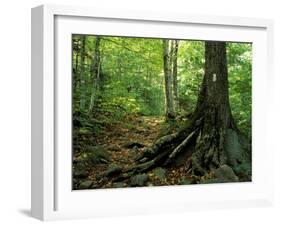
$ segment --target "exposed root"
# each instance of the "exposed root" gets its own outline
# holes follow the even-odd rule
[[[137,161],[141,162],[145,162],[153,158],[162,152],[163,150],[168,149],[169,146],[174,145],[174,141],[178,139],[181,135],[181,133],[179,132],[164,136],[159,139],[150,147],[146,148],[146,149],[142,156],[137,159]]]
[[[148,171],[150,169],[154,167],[157,167],[159,163],[160,164],[165,159],[170,152],[169,150],[167,151],[163,151],[165,152],[161,153],[151,160],[137,165],[136,166],[131,168],[131,169],[128,170],[131,171],[131,170],[139,173]]]
[[[113,181],[123,181],[131,177],[132,175],[140,173],[146,172],[151,169],[156,167],[163,162],[169,153],[169,151],[164,151],[166,152],[161,153],[151,160],[145,162],[137,165],[133,167],[126,169],[123,170],[121,175],[114,179]]]
[[[132,176],[140,173],[144,173],[154,168],[161,166],[167,166],[172,163],[178,156],[186,154],[187,151],[192,151],[190,159],[185,164],[187,174],[190,174],[202,176],[207,174],[211,171],[227,163],[227,158],[225,148],[226,131],[231,124],[221,127],[216,126],[216,117],[210,113],[207,118],[203,117],[193,121],[189,127],[182,131],[164,136],[156,141],[151,147],[147,148],[143,155],[138,160],[139,164],[128,169],[124,169],[120,175],[116,179],[116,181],[124,180],[128,179]]]
[[[167,165],[171,163],[171,161],[175,159],[175,157],[183,151],[184,151],[187,146],[190,142],[191,140],[194,136],[197,131],[196,129],[195,131],[194,131],[188,136],[169,154],[168,158],[165,163],[165,165]]]

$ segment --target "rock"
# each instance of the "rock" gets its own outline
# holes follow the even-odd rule
[[[145,147],[145,145],[138,142],[128,142],[122,146],[125,148],[130,148],[130,149],[135,147],[140,148]]]
[[[252,170],[251,163],[252,162],[244,162],[238,165],[234,168],[233,169],[236,175],[239,176],[240,181],[251,181]]]
[[[230,129],[228,129],[226,133],[226,138],[225,147],[228,163],[230,165],[234,167],[236,167],[239,163],[243,161],[243,157],[245,154],[240,142],[239,138],[237,134],[234,130]]]
[[[136,146],[135,146],[130,150],[133,152],[137,152],[138,151],[138,147]]]
[[[232,168],[226,165],[223,165],[221,166],[215,170],[214,171],[215,179],[216,177],[219,181],[226,182],[238,182],[239,180],[238,178],[235,174]]]
[[[116,188],[122,188],[127,187],[127,184],[123,182],[117,182],[113,184],[113,187]]]
[[[84,169],[74,169],[73,172],[73,176],[77,178],[86,178],[88,176],[88,172]]]
[[[101,180],[104,176],[105,175],[101,172],[96,172],[95,176],[97,180]]]
[[[82,159],[77,160],[75,163],[73,163],[74,168],[77,169],[85,169],[86,167],[86,161]]]
[[[180,185],[185,185],[194,184],[192,180],[190,179],[188,179],[184,177],[185,178],[182,178],[179,182]]]
[[[81,159],[80,159],[76,161],[77,162],[73,164],[73,176],[77,178],[86,178],[88,176],[87,167],[85,161]]]
[[[73,177],[72,183],[73,181],[73,185],[77,184],[79,181],[78,179],[74,178]]]
[[[93,182],[89,180],[85,181],[84,181],[80,183],[79,188],[80,189],[88,189],[92,186]]]
[[[110,155],[106,149],[102,146],[89,146],[86,148],[85,159],[86,157],[89,162],[89,163],[94,164],[104,163],[108,163]]]
[[[166,170],[160,167],[158,167],[156,168],[151,172],[159,179],[164,180],[166,177]]]
[[[145,174],[140,174],[136,175],[132,177],[131,176],[130,182],[131,186],[144,186],[148,179],[148,176]]]
[[[228,129],[226,134],[226,138],[225,147],[228,163],[232,168],[236,175],[243,181],[251,181],[251,173],[252,169],[251,160],[251,146],[248,140],[243,136],[238,136],[236,132],[234,130]]]
[[[116,164],[110,164],[107,169],[105,173],[107,176],[113,176],[118,174],[122,172],[122,167]]]

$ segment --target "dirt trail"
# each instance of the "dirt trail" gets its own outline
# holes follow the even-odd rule
[[[118,124],[111,128],[111,130],[106,132],[106,136],[104,137],[103,144],[107,146],[107,150],[111,153],[111,162],[125,166],[129,165],[134,164],[134,160],[138,155],[142,154],[143,149],[153,144],[158,136],[161,126],[164,121],[164,117],[142,116],[133,116],[129,118],[130,124],[122,123]]]
[[[142,116],[134,116],[128,116],[128,118],[122,122],[117,122],[111,125],[99,136],[94,138],[96,146],[100,146],[105,149],[109,156],[107,163],[102,163],[94,164],[87,168],[88,176],[84,180],[92,182],[91,188],[109,188],[116,187],[116,183],[109,176],[104,183],[104,173],[107,172],[111,165],[120,166],[122,169],[136,165],[136,158],[143,154],[144,149],[152,145],[160,135],[161,131],[165,130],[166,126],[164,122],[164,117]],[[158,173],[162,178],[160,179],[155,176],[155,172],[151,171],[147,172],[148,179],[145,186],[171,185],[176,184],[180,184],[182,179],[186,176],[184,166],[179,167],[159,168]],[[130,187],[130,184],[123,183],[122,187]],[[80,178],[77,185],[79,188]]]

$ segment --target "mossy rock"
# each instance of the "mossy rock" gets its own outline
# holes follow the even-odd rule
[[[226,182],[238,182],[239,180],[237,176],[235,174],[232,168],[226,165],[223,165],[221,166],[215,170],[214,169],[214,174],[215,178],[216,178],[221,181]]]
[[[187,185],[194,184],[194,181],[190,179],[185,178],[181,178],[179,182],[180,185]]]
[[[108,163],[110,158],[110,155],[108,151],[102,146],[88,146],[86,149],[85,153],[83,154],[83,158],[85,158],[88,163],[91,164],[95,164]]]
[[[155,168],[152,172],[155,176],[157,178],[161,180],[165,180],[166,178],[166,170],[160,167]]]
[[[92,181],[88,180],[86,181],[84,181],[79,184],[79,189],[87,189],[91,188],[91,187],[93,183]]]
[[[148,179],[148,175],[144,174],[139,174],[137,175],[136,175],[132,177],[131,177],[130,181],[130,185],[133,186],[144,186]]]
[[[110,164],[107,169],[105,173],[106,176],[112,176],[120,174],[122,171],[122,167],[116,164]]]
[[[73,176],[77,178],[87,178],[88,176],[88,172],[84,169],[78,169],[74,168],[73,171]]]

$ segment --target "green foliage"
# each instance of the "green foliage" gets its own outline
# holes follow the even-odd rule
[[[184,110],[188,112],[192,112],[196,104],[197,98],[200,91],[201,84],[204,73],[204,41],[181,41],[179,47],[178,74],[179,96],[180,104]]]
[[[163,116],[165,112],[165,99],[163,65],[163,47],[161,39],[116,37],[100,36],[100,47],[99,45],[100,56],[99,73],[97,78],[93,72],[93,67],[95,59],[95,49],[97,37],[89,35],[84,36],[85,40],[83,45],[83,35],[73,35],[72,41],[73,47],[72,61],[73,63],[73,113],[79,122],[81,133],[93,132],[98,132],[108,125],[117,121],[124,121],[126,115],[135,114],[139,114],[149,116]],[[230,102],[233,114],[238,126],[244,133],[249,135],[251,130],[251,101],[252,45],[245,43],[227,43],[227,50]],[[204,72],[204,65],[205,59],[204,54],[204,41],[194,41],[180,40],[177,59],[178,71],[177,79],[179,103],[178,114],[184,114],[193,112],[200,89]],[[93,101],[93,109],[89,108]]]
[[[229,81],[229,89],[230,101],[232,112],[237,123],[239,128],[246,134],[250,136],[251,131],[251,127],[252,91],[251,93],[252,85],[252,45],[243,43],[228,43],[227,48],[228,65]]]

